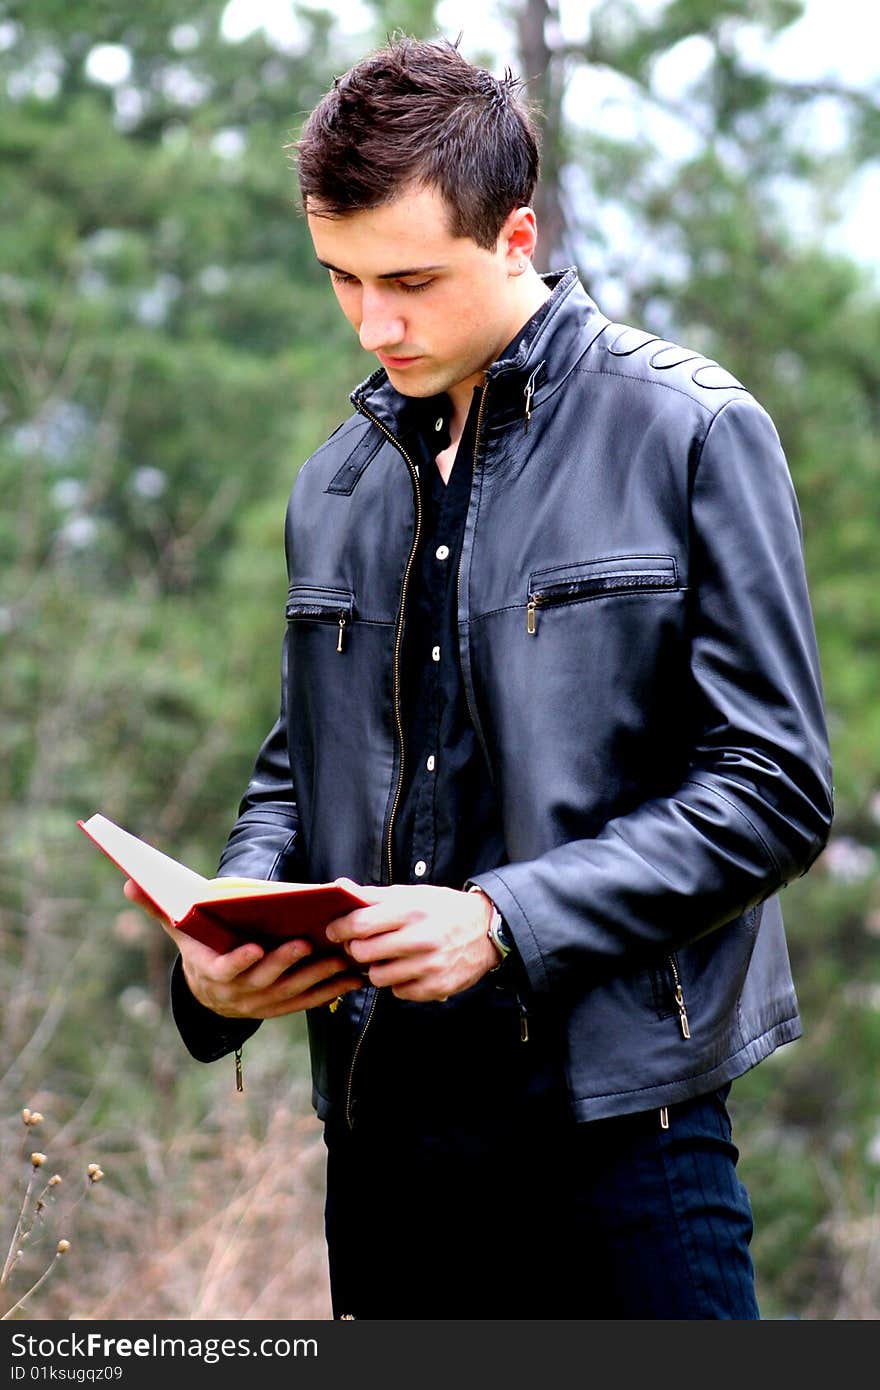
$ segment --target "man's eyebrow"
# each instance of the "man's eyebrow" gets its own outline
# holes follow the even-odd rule
[[[412,268],[395,270],[381,273],[377,279],[389,279],[404,278],[444,269],[444,265],[436,264]],[[317,257],[319,265],[337,274],[346,276],[351,273]]]

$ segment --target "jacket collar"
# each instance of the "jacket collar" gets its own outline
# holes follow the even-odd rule
[[[487,402],[489,416],[495,426],[525,416],[527,410],[534,410],[563,383],[594,339],[609,322],[583,288],[574,267],[541,276],[551,290],[551,295],[516,339],[513,354],[500,357],[487,369],[486,380],[489,390]],[[392,386],[384,368],[379,368],[357,386],[349,398],[357,410],[363,408],[396,436],[409,430],[423,405],[418,398],[405,397]]]

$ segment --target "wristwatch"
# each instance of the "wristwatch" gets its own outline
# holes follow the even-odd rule
[[[488,937],[500,955],[500,959],[497,965],[490,968],[490,974],[501,968],[514,947],[514,943],[500,912],[493,902],[489,899],[493,910],[487,933]],[[472,884],[468,886],[467,892],[478,892],[488,899],[488,894],[478,885]]]

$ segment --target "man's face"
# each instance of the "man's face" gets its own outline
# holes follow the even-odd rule
[[[439,192],[421,186],[378,208],[331,218],[309,212],[308,223],[318,260],[329,269],[336,297],[365,350],[376,353],[395,388],[405,396],[426,397],[458,388],[467,393],[521,327],[521,309],[510,270],[519,258],[503,231],[494,250],[482,249],[469,237],[455,237],[449,232],[446,208]]]

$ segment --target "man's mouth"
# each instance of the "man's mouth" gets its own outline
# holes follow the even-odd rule
[[[400,370],[405,368],[420,360],[420,355],[397,356],[385,353],[380,351],[376,354],[383,366],[396,370]]]

